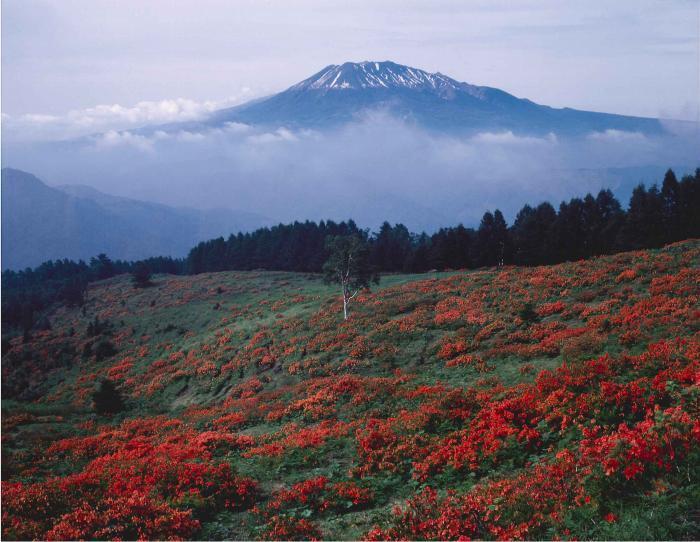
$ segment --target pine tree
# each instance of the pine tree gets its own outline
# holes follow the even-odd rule
[[[148,266],[143,262],[137,262],[134,266],[131,274],[132,278],[132,285],[136,288],[144,288],[154,285],[151,281],[151,272]]]
[[[557,218],[556,212],[551,204],[545,202],[533,208],[526,204],[517,215],[512,230],[512,235],[515,248],[514,260],[516,264],[529,265],[539,265],[552,262],[556,258],[554,241],[555,225]]]
[[[508,227],[502,214],[498,209],[493,214],[487,211],[483,216],[478,230],[476,234],[476,242],[474,258],[477,265],[482,266],[502,266],[505,260],[507,250],[510,246]]]
[[[680,230],[680,238],[683,239],[700,237],[700,212],[697,211],[700,209],[700,168],[695,170],[695,175],[688,175],[683,177],[680,183],[679,198]]]
[[[106,254],[102,253],[95,258],[91,258],[90,262],[90,266],[97,280],[101,280],[113,277],[116,273],[115,265]]]
[[[108,379],[104,379],[100,383],[98,390],[95,391],[92,396],[94,408],[98,414],[105,415],[114,414],[123,410],[124,408],[124,403],[121,394],[112,381]]]
[[[624,224],[625,218],[625,214],[620,204],[613,194],[610,190],[601,190],[596,197],[597,219],[598,220],[594,234],[593,241],[593,254],[597,255],[613,253],[619,246],[618,242],[620,231]]]
[[[661,193],[663,200],[663,216],[665,232],[664,241],[669,242],[679,240],[682,235],[680,219],[680,185],[673,170],[669,169],[665,174],[662,186]]]

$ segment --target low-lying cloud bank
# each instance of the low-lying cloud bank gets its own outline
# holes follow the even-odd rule
[[[278,221],[354,217],[361,225],[375,228],[381,220],[402,221],[412,229],[431,229],[460,222],[474,226],[485,210],[500,207],[510,219],[524,203],[536,203],[545,199],[555,202],[605,187],[613,188],[625,203],[632,186],[640,181],[658,180],[666,166],[692,168],[700,164],[700,137],[698,129],[652,138],[641,133],[610,130],[570,140],[551,133],[545,137],[522,136],[508,131],[483,132],[469,137],[450,136],[427,131],[375,111],[342,128],[323,132],[285,128],[263,129],[236,123],[208,128],[145,131],[113,129],[77,140],[45,143],[16,142],[4,144],[3,165],[26,169],[53,184],[87,184],[108,193],[178,205],[239,208],[259,213]],[[189,116],[186,106],[174,115]]]
[[[16,142],[60,141],[102,132],[131,129],[150,124],[160,124],[201,120],[214,111],[241,103],[252,97],[250,89],[242,88],[238,95],[229,97],[223,100],[199,101],[182,98],[167,99],[158,101],[141,101],[132,106],[125,106],[118,104],[105,104],[78,110],[73,110],[61,115],[40,114],[2,115],[4,139]]]

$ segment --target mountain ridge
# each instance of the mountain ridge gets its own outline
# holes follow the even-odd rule
[[[108,253],[112,258],[131,260],[160,255],[167,256],[182,256],[201,239],[211,235],[219,236],[257,228],[269,222],[263,217],[254,213],[216,209],[205,211],[183,207],[176,207],[109,195],[87,186],[64,185],[59,187],[49,186],[32,174],[5,166],[2,170],[2,269],[16,269],[37,265],[49,259],[87,259],[102,252]]]

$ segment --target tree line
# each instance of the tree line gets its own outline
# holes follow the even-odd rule
[[[700,169],[679,181],[671,169],[666,172],[660,189],[655,185],[648,189],[643,185],[636,186],[625,211],[610,190],[602,190],[595,196],[590,194],[561,203],[558,209],[546,201],[536,206],[524,205],[510,227],[499,210],[485,212],[477,229],[459,226],[440,229],[431,235],[411,233],[404,225],[384,222],[377,232],[370,235],[368,231],[359,229],[354,222],[296,222],[202,242],[192,249],[184,262],[185,272],[193,274],[212,271],[261,269],[304,272],[321,272],[328,255],[324,242],[327,236],[354,235],[367,240],[371,265],[381,272],[422,272],[433,269],[440,270],[502,265],[531,265],[550,264],[635,249],[658,247],[670,242],[700,236]]]
[[[82,305],[88,283],[129,272],[148,281],[147,273],[196,274],[205,272],[258,269],[321,273],[330,254],[326,241],[329,237],[354,236],[366,243],[368,260],[374,270],[384,272],[418,272],[503,265],[532,265],[551,264],[628,250],[659,247],[667,243],[700,236],[700,168],[679,180],[671,169],[666,172],[661,187],[638,185],[632,194],[626,210],[609,190],[602,190],[595,196],[590,194],[561,203],[558,209],[546,201],[536,206],[525,205],[518,213],[512,225],[508,226],[501,211],[486,212],[477,228],[458,226],[441,229],[433,234],[412,234],[404,225],[384,223],[375,234],[360,228],[353,222],[308,221],[276,226],[201,242],[183,259],[160,257],[135,262],[113,261],[103,254],[87,262],[64,260],[46,262],[36,268],[2,273],[2,316],[5,326],[27,328],[36,324],[36,315],[53,302],[60,301],[70,305]]]
[[[2,271],[2,326],[27,330],[38,324],[37,316],[44,309],[55,302],[61,302],[69,306],[83,306],[89,282],[106,279],[120,274],[129,273],[144,266],[152,273],[183,274],[185,261],[166,257],[155,257],[135,262],[113,261],[104,253],[90,259],[88,263],[82,260],[77,262],[66,259],[46,262],[33,269],[29,268],[21,271]]]

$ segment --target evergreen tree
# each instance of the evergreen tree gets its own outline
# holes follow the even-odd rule
[[[695,175],[688,175],[683,177],[680,183],[679,198],[680,231],[678,239],[695,238],[700,238],[700,212],[697,211],[700,209],[700,168],[695,170]]]
[[[408,271],[415,273],[418,273],[428,271],[431,267],[430,251],[431,243],[431,239],[427,234],[423,233],[420,235],[415,237],[412,244],[413,248],[410,253],[408,260]]]
[[[410,233],[404,225],[398,224],[392,227],[386,220],[382,225],[379,232],[375,236],[373,240],[371,249],[372,263],[378,268],[388,272],[396,272],[406,270],[408,265],[412,246]]]
[[[610,190],[601,190],[596,198],[597,221],[594,227],[592,246],[592,254],[612,254],[618,247],[617,239],[618,240],[620,231],[624,224],[625,218],[625,214],[620,204]]]
[[[557,251],[555,258],[558,261],[570,261],[577,260],[583,257],[587,253],[586,241],[586,236],[587,228],[584,203],[580,198],[573,198],[568,203],[564,202],[561,203],[555,224],[555,232]]]
[[[112,381],[108,379],[105,379],[100,382],[99,387],[92,395],[93,405],[96,412],[102,415],[109,415],[117,413],[124,409],[124,403],[121,394]]]
[[[510,263],[510,255],[511,245],[510,236],[507,224],[500,210],[496,209],[494,212],[494,219],[493,242],[495,243],[498,250],[497,261],[498,266],[502,266],[506,263]]]
[[[101,340],[97,345],[95,351],[95,357],[96,361],[100,362],[115,355],[117,352],[117,350],[112,342],[108,340]]]
[[[482,266],[494,266],[503,264],[506,256],[506,250],[509,246],[508,231],[507,225],[500,210],[496,210],[493,214],[491,212],[487,212],[483,215],[476,237],[475,255],[474,259],[477,265]]]
[[[662,197],[655,185],[648,190],[641,184],[634,189],[631,197],[624,227],[622,233],[622,242],[625,248],[637,249],[662,246],[665,237],[664,214],[664,206]]]
[[[681,221],[680,208],[681,202],[680,185],[673,170],[669,169],[665,174],[662,186],[661,193],[663,200],[664,241],[668,242],[680,239],[682,234],[681,229]]]
[[[113,277],[116,273],[115,264],[103,253],[94,258],[91,258],[90,262],[90,266],[94,274],[96,280],[101,280]]]
[[[88,282],[86,277],[82,276],[77,276],[67,280],[61,291],[60,298],[69,306],[81,306],[84,304],[87,291]]]
[[[473,229],[465,228],[461,223],[457,227],[449,229],[448,236],[448,247],[450,248],[449,259],[449,266],[454,269],[461,269],[473,267],[474,262],[472,253],[474,249],[475,239],[475,234]]]
[[[517,215],[512,230],[513,242],[515,246],[514,260],[516,264],[525,265],[540,265],[550,263],[555,260],[554,228],[557,217],[556,212],[551,204],[545,202],[533,208],[526,204]]]
[[[151,272],[148,266],[143,262],[137,262],[134,266],[131,274],[132,280],[132,285],[136,288],[144,288],[154,285],[151,281]]]

